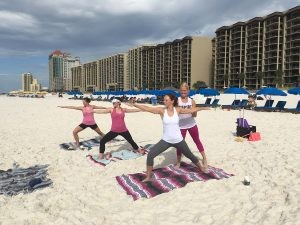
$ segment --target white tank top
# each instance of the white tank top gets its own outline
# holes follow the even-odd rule
[[[192,118],[192,114],[179,114],[179,125],[180,129],[188,129],[195,126],[196,125],[196,121],[195,120],[193,116]],[[178,99],[178,106],[182,108],[192,108],[192,99],[190,98],[188,98],[188,101],[186,103],[182,102],[182,100],[180,96]]]
[[[183,139],[182,135],[180,131],[179,124],[179,118],[176,110],[174,107],[174,112],[173,116],[170,117],[167,112],[167,109],[165,109],[163,117],[163,137],[162,139],[167,142],[173,144],[181,142]]]

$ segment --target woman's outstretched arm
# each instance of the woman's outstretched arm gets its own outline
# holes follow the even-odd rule
[[[107,109],[107,107],[100,106],[92,105],[93,107],[93,109]]]
[[[78,110],[82,110],[83,107],[81,106],[57,106],[61,108],[73,109]]]
[[[134,103],[132,103],[128,105],[133,106],[143,111],[149,112],[155,114],[163,114],[163,108],[161,107],[152,107],[140,104]]]
[[[94,110],[93,112],[98,114],[102,114],[111,113],[111,110],[113,109],[109,108],[105,108],[107,109]]]
[[[126,113],[131,113],[138,112],[142,112],[142,110],[140,109],[133,109],[123,108]]]
[[[210,108],[208,107],[200,107],[188,108],[190,109],[186,108],[182,108],[178,107],[177,109],[178,113],[183,114],[192,114],[202,110],[210,110]]]

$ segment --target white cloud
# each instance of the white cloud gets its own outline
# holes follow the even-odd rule
[[[16,31],[22,31],[28,33],[35,31],[35,30],[38,26],[38,21],[32,16],[24,13],[9,11],[4,10],[0,10],[0,21],[1,21],[0,25],[0,29],[6,29]]]

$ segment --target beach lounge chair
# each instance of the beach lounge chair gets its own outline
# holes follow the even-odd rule
[[[214,101],[210,104],[196,104],[196,107],[212,107],[214,108],[220,105],[218,103],[219,101],[219,99],[214,99]]]
[[[300,113],[300,100],[299,100],[297,105],[296,108],[293,108],[285,109],[286,113],[287,112],[297,113],[296,114]]]
[[[254,110],[259,111],[265,111],[266,108],[271,108],[274,102],[274,100],[269,99],[269,101],[268,99],[263,107],[254,107]]]
[[[197,107],[200,107],[210,105],[211,99],[212,98],[207,98],[205,102],[206,103],[201,104],[197,104]]]
[[[261,111],[267,111],[269,112],[282,111],[284,110],[284,106],[286,105],[286,101],[278,101],[276,105],[274,107],[270,106],[272,107],[264,107],[259,110]]]
[[[222,109],[234,109],[238,108],[238,107],[241,103],[241,101],[239,100],[234,100],[231,105],[222,105]]]

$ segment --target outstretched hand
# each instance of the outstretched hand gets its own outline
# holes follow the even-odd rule
[[[133,105],[136,101],[136,100],[132,98],[125,104],[132,107],[135,107]]]

